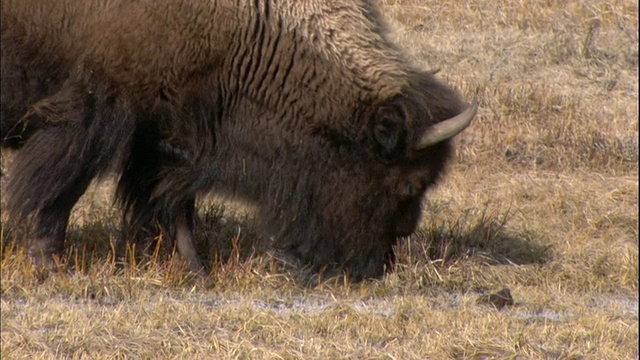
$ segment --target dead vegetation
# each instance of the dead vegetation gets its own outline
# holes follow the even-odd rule
[[[397,30],[395,35],[422,67],[441,70],[437,75],[457,86],[467,98],[477,97],[482,108],[471,127],[457,139],[458,155],[442,184],[428,195],[422,228],[397,247],[398,261],[394,271],[380,280],[351,285],[347,278],[307,280],[302,270],[294,269],[265,254],[252,254],[252,220],[236,207],[202,204],[198,244],[211,268],[210,283],[184,273],[176,262],[154,259],[148,263],[120,262],[112,253],[119,236],[118,211],[109,205],[108,184],[93,187],[76,209],[68,241],[70,261],[60,272],[44,273],[32,269],[20,246],[26,235],[15,229],[2,228],[1,293],[2,358],[267,358],[528,359],[638,359],[638,5],[636,1],[480,1],[384,0],[384,8]],[[507,287],[514,301],[498,310],[479,300]]]

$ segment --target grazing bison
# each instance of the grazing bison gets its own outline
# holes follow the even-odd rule
[[[28,248],[34,259],[47,263],[62,250],[70,211],[92,180],[113,171],[119,175],[117,194],[125,213],[127,239],[139,239],[156,235],[159,229],[169,236],[195,271],[202,266],[191,239],[195,199],[201,193],[216,192],[257,203],[260,228],[272,248],[321,270],[345,269],[355,279],[379,276],[393,259],[392,247],[399,238],[413,233],[420,219],[422,195],[437,180],[451,154],[450,139],[469,125],[477,106],[465,107],[459,96],[429,73],[415,68],[387,36],[387,28],[373,0],[258,0],[254,1],[208,0],[2,0],[2,79],[1,98],[3,147],[20,148],[7,177],[7,209],[14,218],[31,220],[35,229]]]

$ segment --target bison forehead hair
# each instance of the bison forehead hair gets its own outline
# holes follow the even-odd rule
[[[118,195],[133,229],[159,222],[173,229],[179,251],[190,246],[190,219],[195,196],[212,191],[256,202],[264,235],[272,246],[320,269],[347,269],[356,280],[380,275],[393,260],[392,248],[398,238],[413,233],[420,219],[422,199],[428,187],[437,181],[451,152],[449,139],[466,128],[475,112],[475,106],[465,110],[459,95],[427,72],[416,69],[390,40],[375,1],[267,0],[248,1],[154,0],[67,0],[53,2],[2,0],[2,72],[11,82],[3,85],[3,131],[14,126],[20,113],[32,136],[21,151],[9,185],[11,207],[19,214],[35,213],[41,219],[58,204],[66,204],[55,225],[40,220],[39,238],[57,239],[68,218],[68,212],[91,179],[110,168],[120,172]],[[73,187],[69,172],[83,180],[83,186]],[[45,179],[37,174],[45,171],[53,176]]]

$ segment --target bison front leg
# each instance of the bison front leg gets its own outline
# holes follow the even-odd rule
[[[180,164],[173,151],[162,145],[164,140],[160,130],[155,122],[147,122],[137,126],[117,189],[118,200],[124,209],[125,239],[136,246],[138,256],[149,257],[159,235],[163,235],[162,249],[170,252],[175,248],[179,256],[187,263],[189,270],[196,272],[202,271],[203,266],[193,243],[193,221],[195,202],[195,195],[184,195],[189,192],[158,192],[159,183],[175,172],[176,161]]]
[[[197,273],[203,270],[204,267],[195,247],[193,236],[193,221],[194,205],[195,201],[191,198],[182,208],[176,219],[176,225],[175,240],[177,251],[180,256],[186,263],[190,271]]]
[[[170,252],[175,249],[178,257],[185,263],[189,271],[196,273],[203,271],[204,266],[196,250],[193,238],[193,230],[195,199],[192,197],[174,206],[166,205],[170,202],[165,198],[154,198],[150,200],[147,196],[137,197],[143,194],[129,194],[129,198],[135,201],[128,210],[129,218],[125,220],[126,225],[125,234],[127,241],[136,245],[139,250],[138,256],[146,257],[151,256],[152,250],[156,241],[161,240],[161,247]],[[149,201],[140,201],[144,198]]]

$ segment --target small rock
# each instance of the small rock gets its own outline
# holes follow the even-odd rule
[[[497,292],[489,294],[482,295],[477,298],[476,303],[481,304],[488,304],[493,305],[496,309],[500,310],[505,306],[512,306],[514,303],[510,290],[508,288],[504,288]]]
[[[419,24],[415,26],[414,25],[413,30],[417,32],[421,32],[425,30],[426,28],[427,27],[423,24]]]

